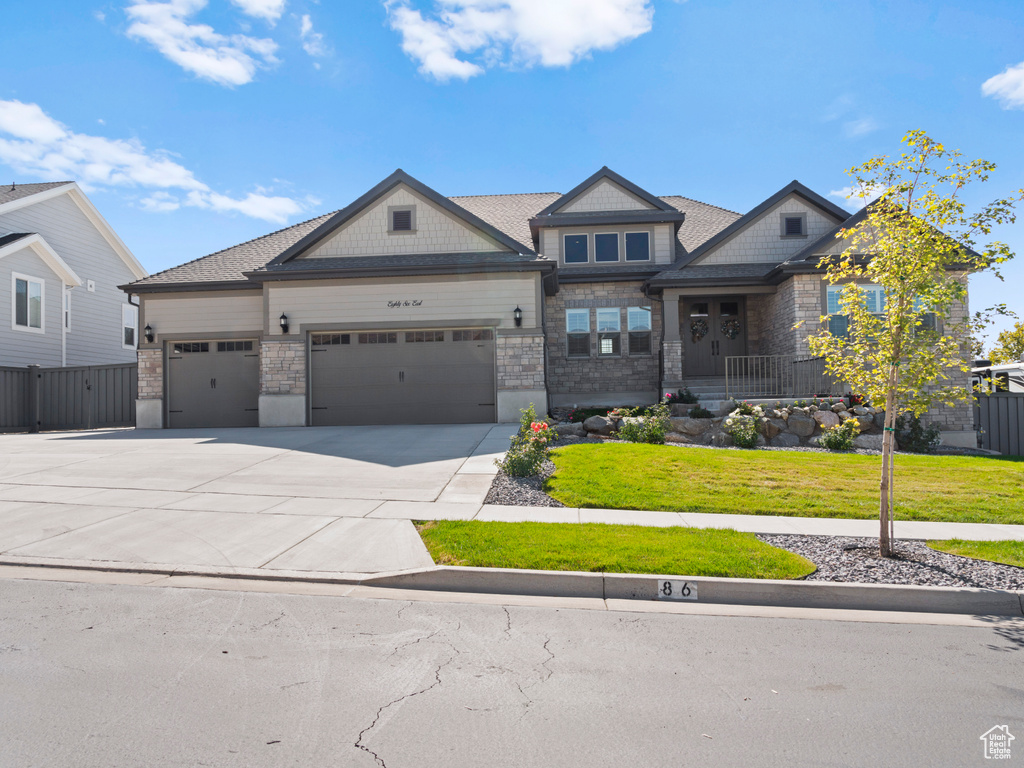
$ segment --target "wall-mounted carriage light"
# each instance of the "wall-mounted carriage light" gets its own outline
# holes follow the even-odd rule
[[[523,318],[523,311],[518,305],[513,312],[514,320],[516,327],[521,327]]]
[[[153,343],[155,337],[154,332],[151,326],[147,324],[144,329],[144,337],[147,343]]]
[[[289,324],[288,317],[283,312],[279,319],[280,326],[283,334],[289,334]]]

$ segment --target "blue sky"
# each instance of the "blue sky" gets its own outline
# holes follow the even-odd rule
[[[345,205],[399,166],[445,195],[567,190],[605,164],[656,194],[679,194],[743,212],[795,178],[825,195],[849,186],[843,170],[876,154],[898,152],[901,135],[918,127],[947,144],[1000,165],[990,182],[971,196],[978,203],[1024,185],[1024,4],[1018,0],[957,2],[805,2],[762,0],[358,0],[319,3],[311,0],[51,0],[46,3],[7,0],[0,67],[0,181],[77,180],[149,271],[157,271]],[[1021,254],[1000,283],[988,277],[974,280],[972,309],[1003,301],[1024,316],[1024,237],[1019,224],[997,233]]]

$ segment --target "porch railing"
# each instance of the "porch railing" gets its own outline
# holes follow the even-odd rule
[[[727,356],[725,360],[727,398],[818,397],[837,397],[843,394],[843,383],[826,373],[824,357],[809,358],[793,355]]]

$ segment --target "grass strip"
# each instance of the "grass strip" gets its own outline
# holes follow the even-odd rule
[[[999,541],[968,541],[957,539],[949,540],[930,540],[926,542],[930,548],[951,554],[1024,568],[1024,541],[1007,540]]]
[[[816,567],[805,558],[761,542],[752,534],[727,530],[621,525],[523,522],[517,523],[473,521],[429,521],[417,524],[417,528],[435,563],[442,565],[546,570],[777,579],[797,579],[812,573]]]
[[[556,470],[544,488],[553,497],[572,507],[864,519],[878,519],[880,456],[787,451],[749,451],[610,443],[570,445],[551,451]],[[1024,457],[989,457],[896,455],[895,510],[896,520],[1024,524]]]

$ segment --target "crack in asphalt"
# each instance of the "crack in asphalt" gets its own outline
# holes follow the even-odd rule
[[[506,626],[504,632],[507,638],[511,639],[511,617],[507,607],[503,606],[502,607],[506,617]]]
[[[549,654],[549,658],[544,662],[541,665],[548,674],[541,682],[546,682],[553,676],[553,672],[548,665],[555,659],[555,655],[548,647],[553,638],[547,637],[543,645],[543,649]]]
[[[440,673],[446,667],[451,664],[460,652],[452,646],[454,653],[448,660],[437,667],[434,672],[434,683],[420,690],[402,696],[390,702],[379,708],[371,724],[360,732],[354,746],[372,756],[376,763],[383,768],[387,768],[385,761],[378,754],[363,743],[364,737],[375,728],[384,711],[394,705],[427,692],[440,685],[441,681]]]
[[[428,635],[422,636],[413,641],[408,642],[397,646],[395,648],[384,660],[385,662],[402,650],[417,644],[424,640],[428,640],[439,634],[442,630],[439,628]]]

